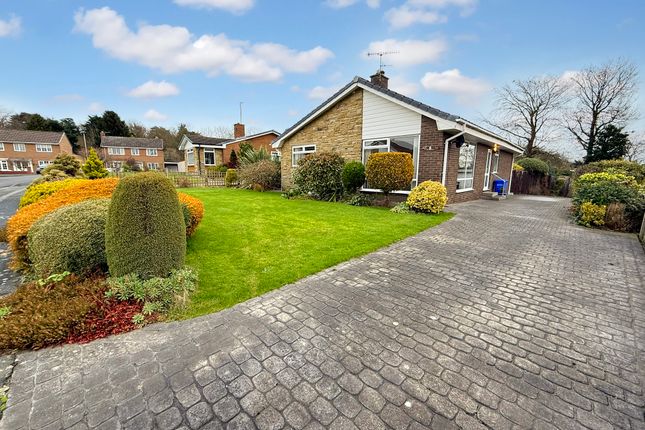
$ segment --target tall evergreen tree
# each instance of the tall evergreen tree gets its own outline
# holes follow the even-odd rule
[[[623,128],[619,128],[612,124],[610,124],[600,130],[596,136],[595,144],[590,155],[585,158],[586,163],[597,161],[607,160],[622,159],[628,154],[630,147],[630,143],[628,133],[623,132]]]

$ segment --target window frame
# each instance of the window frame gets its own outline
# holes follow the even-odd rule
[[[0,171],[10,171],[9,167],[9,163],[8,159],[0,159]]]
[[[13,143],[13,148],[14,152],[26,152],[26,144],[24,143]],[[22,149],[19,149],[20,148]]]
[[[365,157],[365,149],[381,149],[386,148],[387,152],[391,152],[391,145],[392,139],[411,137],[414,139],[412,152],[413,164],[413,178],[410,184],[410,190],[398,190],[394,192],[409,193],[414,187],[418,185],[418,180],[419,160],[421,148],[421,134],[410,134],[408,135],[403,135],[379,138],[365,139],[362,140],[361,155],[362,164],[366,165],[367,161]],[[366,142],[376,142],[381,140],[387,143],[365,147]],[[366,191],[372,191],[376,192],[381,190],[366,187],[362,187],[361,190]],[[416,159],[415,156],[415,148],[416,150]]]
[[[500,157],[500,155],[499,151],[493,153],[493,157],[491,169],[491,172],[494,174],[498,173]]]
[[[213,148],[204,148],[204,166],[215,166],[217,165],[216,150]],[[213,154],[213,159],[212,163],[207,163],[206,154]]]
[[[130,148],[130,152],[132,156],[139,156],[140,154],[140,149],[138,148]]]
[[[159,163],[155,162],[148,162],[147,164],[147,168],[150,170],[159,170]]]
[[[0,151],[5,151],[5,149],[4,142],[0,142]]]
[[[292,167],[297,167],[299,159],[295,160],[295,155],[303,155],[302,159],[303,158],[310,154],[317,153],[317,144],[308,144],[306,145],[298,145],[292,147]],[[309,149],[309,150],[305,148],[313,147],[313,150]],[[302,149],[302,151],[296,151],[296,149]]]
[[[146,155],[149,156],[158,156],[158,150],[155,148],[147,148],[146,151]]]
[[[38,160],[38,167],[42,169],[52,164],[52,161],[48,160]]]
[[[461,156],[461,152],[462,148],[473,146],[472,168],[470,172],[470,177],[463,178],[459,178],[459,164],[457,164],[456,193],[458,193],[474,191],[475,179],[474,173],[475,173],[477,154],[477,144],[472,144],[464,143],[459,149],[460,152],[458,156],[458,163]],[[472,181],[470,188],[459,188],[459,182]],[[466,173],[468,173],[468,169],[466,169]]]
[[[47,153],[51,153],[53,152],[53,148],[51,144],[36,144],[36,152]]]
[[[195,153],[194,149],[188,149],[185,151],[185,155],[187,166],[195,166]],[[190,162],[190,160],[192,157],[192,162]]]
[[[125,155],[125,148],[121,147],[108,147],[108,155],[112,155],[123,156]]]

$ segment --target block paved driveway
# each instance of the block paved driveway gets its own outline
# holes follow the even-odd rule
[[[644,428],[642,371],[645,255],[635,236],[588,230],[571,224],[566,217],[566,200],[517,198],[503,202],[481,201],[454,206],[458,214],[453,220],[370,255],[345,263],[228,310],[189,321],[154,325],[139,331],[80,346],[75,345],[19,354],[11,385],[9,407],[0,425],[3,429],[37,428],[178,429],[261,428],[405,429],[484,428],[507,429]]]

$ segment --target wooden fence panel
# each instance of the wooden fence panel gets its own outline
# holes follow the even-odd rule
[[[558,176],[533,174],[525,171],[513,171],[511,187],[511,192],[515,194],[540,195],[555,195],[565,197],[570,196],[571,181],[571,177],[562,177],[563,183],[561,187],[558,184]]]
[[[160,172],[167,176],[173,183],[177,187],[183,188],[194,187],[225,187],[225,172],[211,171],[209,172],[200,173],[184,172]],[[120,178],[131,175],[136,174],[136,172],[116,172],[111,175]],[[240,183],[235,183],[231,185],[237,186]]]

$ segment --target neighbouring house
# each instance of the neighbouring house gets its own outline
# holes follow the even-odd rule
[[[73,154],[71,143],[64,132],[53,132],[22,130],[0,129],[0,173],[4,174],[11,173],[34,173],[48,166],[61,153],[66,153]]]
[[[159,138],[143,138],[129,137],[109,136],[102,132],[100,145],[102,156],[107,168],[112,171],[120,171],[126,163],[136,165],[143,170],[164,170],[164,141]]]
[[[179,146],[179,150],[184,152],[184,159],[186,163],[186,170],[189,172],[197,172],[201,173],[205,172],[208,167],[213,167],[228,164],[233,150],[239,157],[240,145],[244,143],[249,143],[256,151],[263,147],[275,159],[279,159],[279,151],[272,147],[272,143],[279,134],[277,131],[273,130],[266,131],[248,136],[245,135],[245,125],[238,123],[234,125],[234,139],[209,137],[198,134],[192,133],[184,135]]]
[[[458,116],[447,113],[388,89],[388,78],[380,70],[368,80],[357,77],[279,136],[272,146],[281,151],[282,189],[289,189],[292,185],[292,174],[299,160],[309,154],[319,151],[337,151],[348,161],[355,160],[365,163],[370,154],[377,152],[406,152],[412,155],[414,162],[414,178],[410,187],[427,180],[440,181],[447,187],[449,202],[453,203],[477,199],[491,193],[494,179],[511,180],[514,156],[522,152],[521,148],[496,134]],[[368,183],[363,188],[363,192],[380,192],[370,188]],[[407,195],[410,188],[397,192]]]

